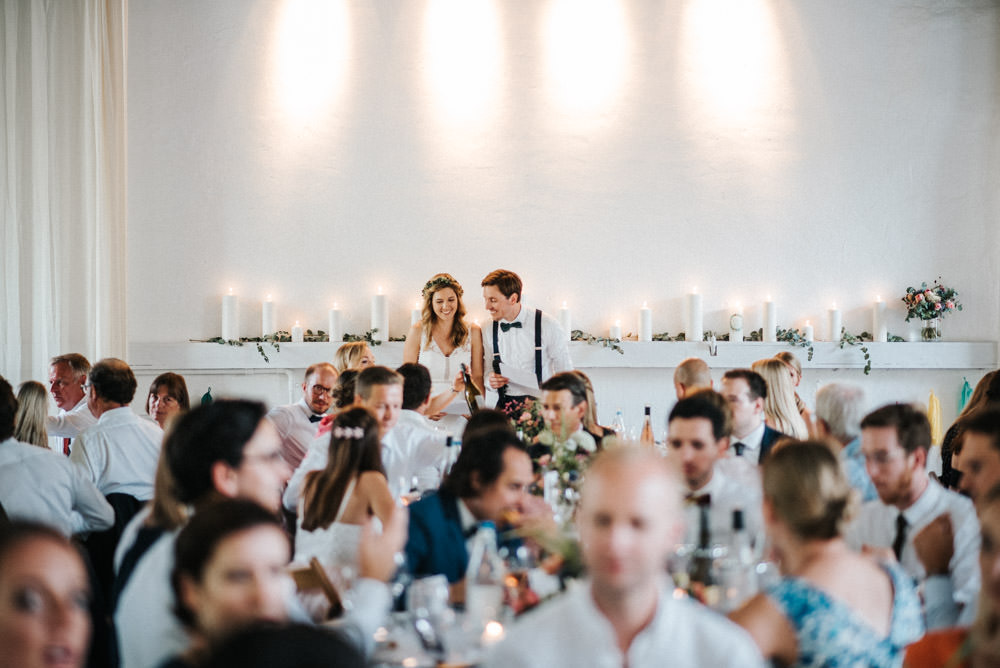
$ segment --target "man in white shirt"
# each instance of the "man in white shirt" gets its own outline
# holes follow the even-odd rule
[[[332,390],[336,382],[338,375],[332,364],[324,362],[311,365],[306,371],[302,389],[302,398],[294,404],[274,407],[266,416],[275,427],[282,441],[282,455],[290,470],[295,470],[303,459],[316,435],[318,424],[332,403]]]
[[[485,665],[498,668],[518,667],[583,666],[646,668],[662,666],[760,668],[764,663],[755,644],[747,633],[723,617],[688,599],[676,599],[664,566],[684,528],[679,513],[680,495],[676,480],[665,461],[651,449],[616,448],[599,453],[588,470],[576,516],[582,553],[590,577],[564,594],[517,621],[504,640],[496,646]]]
[[[754,464],[758,464],[764,460],[777,440],[785,435],[765,425],[763,407],[768,391],[766,381],[757,373],[749,369],[731,369],[724,373],[721,385],[721,393],[728,403],[732,416],[732,435],[731,444],[734,455],[743,458]]]
[[[487,386],[498,393],[497,409],[532,396],[536,399],[540,394],[539,387],[544,380],[557,373],[573,369],[567,346],[567,336],[556,319],[536,309],[522,306],[522,281],[515,272],[499,269],[487,275],[482,281],[485,306],[494,322],[484,333],[484,369],[489,370],[486,377]]]
[[[895,557],[910,576],[925,586],[925,615],[928,629],[952,625],[963,611],[974,608],[980,585],[978,561],[980,539],[977,519],[970,500],[944,488],[926,474],[926,458],[931,439],[929,423],[925,414],[911,405],[886,405],[862,419],[862,447],[868,472],[880,499],[866,503],[847,533],[848,542],[857,549],[864,549],[884,558]],[[924,531],[940,532],[951,537],[953,549],[951,559],[942,563],[926,563],[919,547]],[[937,589],[949,587],[952,594],[951,613],[939,610]]]
[[[0,376],[0,504],[10,519],[34,521],[52,526],[67,536],[83,532],[98,531],[109,528],[114,520],[114,513],[111,506],[90,481],[81,477],[65,457],[48,449],[17,441],[13,437],[15,415],[18,404],[10,384]]]
[[[77,437],[70,459],[82,475],[93,482],[105,496],[113,493],[128,494],[141,502],[153,498],[153,484],[163,433],[155,422],[141,418],[132,411],[129,405],[134,397],[137,385],[133,372],[124,361],[109,357],[94,365],[89,375],[87,400],[91,411],[97,418],[97,422]]]
[[[682,361],[675,370],[673,377],[673,382],[677,399],[682,399],[686,396],[701,389],[713,389],[710,367],[703,359],[691,357]]]
[[[73,438],[97,421],[97,417],[92,414],[88,405],[84,386],[91,369],[90,363],[84,356],[77,353],[70,353],[54,357],[50,362],[49,377],[50,392],[59,410],[57,415],[48,417],[46,421],[46,430],[50,438],[50,448],[69,456]]]
[[[403,377],[403,397],[402,408],[396,425],[393,431],[399,434],[407,433],[407,442],[416,442],[423,438],[426,442],[426,448],[432,460],[428,465],[414,471],[418,491],[438,488],[448,455],[446,451],[448,432],[442,429],[436,429],[433,423],[426,416],[426,411],[430,404],[431,398],[432,381],[428,368],[415,362],[401,365],[396,371]],[[411,484],[412,480],[402,486]]]

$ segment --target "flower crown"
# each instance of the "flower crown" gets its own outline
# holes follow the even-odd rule
[[[426,283],[422,291],[422,296],[425,297],[443,288],[448,287],[454,289],[459,297],[464,293],[461,287],[457,282],[450,278],[445,276],[437,276]]]
[[[342,439],[362,439],[364,435],[364,430],[359,427],[344,427],[338,426],[333,428],[332,433],[335,438]]]

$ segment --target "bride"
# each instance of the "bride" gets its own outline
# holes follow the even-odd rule
[[[429,369],[432,380],[432,398],[426,414],[433,419],[441,419],[443,427],[453,435],[460,435],[465,419],[461,416],[469,412],[463,396],[464,385],[459,364],[466,364],[473,382],[482,394],[483,362],[483,341],[479,325],[465,323],[466,310],[462,301],[463,289],[456,279],[446,273],[440,273],[431,278],[422,289],[423,304],[421,321],[413,325],[407,337],[404,349],[404,363],[420,363]]]

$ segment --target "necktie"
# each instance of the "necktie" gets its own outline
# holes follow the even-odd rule
[[[507,332],[512,328],[522,328],[522,323],[518,321],[508,323],[500,322],[500,327],[503,332]]]
[[[738,442],[733,445],[736,456],[741,457],[743,456],[743,453],[746,447],[744,443]]]
[[[315,423],[320,421],[324,418],[322,417],[324,416],[320,415],[312,414],[314,415],[310,415],[308,419],[311,423]]]
[[[896,557],[897,561],[900,560],[903,549],[905,544],[908,525],[907,521],[903,514],[899,513],[896,520],[896,534],[892,546],[893,551]]]
[[[66,457],[70,455],[70,449],[71,439],[67,437],[68,438],[63,438],[63,453]]]
[[[696,493],[688,493],[685,497],[685,504],[690,506],[707,507],[711,505],[711,495],[707,493],[700,494]]]

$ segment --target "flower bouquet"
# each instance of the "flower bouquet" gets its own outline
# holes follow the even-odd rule
[[[929,288],[926,282],[921,283],[920,288],[907,287],[906,292],[902,299],[907,308],[906,323],[914,318],[922,321],[921,330],[921,338],[925,341],[932,341],[941,339],[940,318],[949,313],[962,310],[962,306],[957,299],[958,293],[955,289],[943,286],[939,281]]]
[[[524,443],[528,445],[532,444],[545,427],[544,419],[541,413],[540,402],[529,397],[520,402],[514,402],[504,406],[502,410],[508,417]]]
[[[544,497],[558,517],[565,521],[570,519],[579,496],[579,487],[582,480],[582,475],[597,448],[594,436],[583,430],[579,430],[567,436],[563,430],[558,434],[547,428],[538,435],[538,444],[549,446],[551,453],[540,458],[539,463],[543,468]]]

